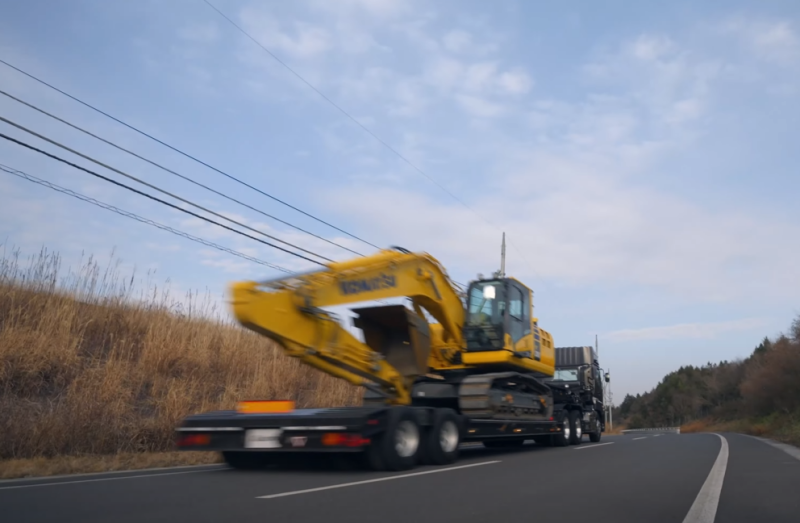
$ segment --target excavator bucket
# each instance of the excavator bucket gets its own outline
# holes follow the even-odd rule
[[[352,309],[358,316],[354,321],[354,326],[363,330],[365,343],[373,350],[383,355],[387,362],[405,377],[414,377],[428,373],[428,359],[430,352],[430,333],[428,323],[414,312],[402,305],[389,305]]]

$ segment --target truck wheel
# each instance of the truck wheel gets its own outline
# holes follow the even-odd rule
[[[556,433],[552,437],[552,441],[553,445],[559,447],[563,447],[569,445],[571,434],[571,428],[570,417],[568,413],[563,416],[561,423],[561,431]]]
[[[572,410],[569,414],[570,432],[569,443],[573,445],[579,445],[582,441],[582,425],[581,412],[576,410]]]
[[[599,419],[596,419],[595,424],[595,428],[594,432],[590,433],[589,438],[590,436],[590,441],[595,443],[600,441],[601,437],[602,429]]]
[[[433,413],[432,426],[426,431],[423,442],[424,462],[436,465],[451,464],[457,460],[459,453],[459,446],[461,442],[461,435],[457,415],[450,409],[436,409]]]
[[[411,469],[417,464],[421,445],[421,431],[414,413],[408,409],[400,407],[395,407],[388,410],[386,430],[377,438],[375,438],[366,452],[366,459],[371,468],[375,470],[386,470],[395,471]]]

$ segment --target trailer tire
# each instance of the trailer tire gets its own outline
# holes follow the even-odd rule
[[[601,440],[602,428],[600,421],[597,418],[595,421],[595,432],[590,433],[589,437],[591,442],[596,443]]]
[[[396,407],[388,409],[385,431],[375,438],[365,452],[368,466],[374,470],[381,470],[398,471],[411,469],[417,464],[420,454],[422,439],[422,433],[417,418],[411,410],[403,407]]]
[[[454,463],[458,458],[461,439],[461,429],[458,417],[452,409],[435,409],[432,414],[431,425],[424,435],[422,442],[422,452],[421,461],[427,464],[438,465],[444,465]]]
[[[582,420],[581,411],[573,410],[569,412],[568,420],[569,418],[570,430],[569,443],[573,445],[577,445],[581,444],[583,435],[582,430]]]
[[[554,446],[561,447],[568,446],[570,442],[571,433],[570,426],[570,417],[568,412],[563,415],[561,422],[561,431],[555,433],[552,437],[552,443]]]

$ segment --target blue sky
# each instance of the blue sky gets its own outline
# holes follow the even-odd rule
[[[434,254],[459,282],[498,268],[501,231],[509,235],[507,270],[534,288],[536,312],[559,346],[592,344],[599,334],[603,367],[612,369],[614,398],[651,389],[664,374],[681,366],[745,357],[765,335],[777,335],[798,314],[800,211],[796,122],[800,121],[800,6],[792,1],[652,4],[614,1],[556,4],[530,1],[481,1],[361,0],[273,2],[213,0],[214,4],[313,85],[448,191],[443,190],[396,156],[199,0],[117,2],[82,0],[5,2],[0,9],[0,57],[133,125],[336,226],[380,246],[397,245]],[[228,281],[277,275],[275,271],[185,240],[0,172],[0,238],[30,254],[44,247],[61,252],[67,265],[78,263],[82,252],[106,257],[114,247],[124,269],[153,270],[177,292],[205,288],[220,298]],[[170,168],[284,220],[364,253],[373,249],[237,184],[0,65],[2,89]],[[0,96],[0,114],[132,174],[312,250],[343,260],[350,254],[213,195]],[[131,211],[293,270],[309,268],[307,263],[128,194],[117,188],[6,142],[0,143],[0,162]],[[0,122],[2,132],[55,152],[54,148]]]

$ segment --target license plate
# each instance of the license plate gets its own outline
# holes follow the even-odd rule
[[[245,437],[245,448],[281,448],[282,446],[280,439],[282,433],[282,429],[254,429],[246,431]]]

